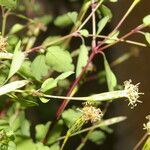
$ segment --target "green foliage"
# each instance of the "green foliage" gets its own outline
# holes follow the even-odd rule
[[[60,72],[73,71],[74,69],[74,65],[72,63],[72,58],[69,52],[63,49],[58,46],[51,46],[53,47],[49,47],[47,50],[46,57],[46,61],[47,65],[48,65],[54,70],[58,72]]]
[[[108,22],[110,18],[108,17],[110,16],[106,16],[104,17],[99,21],[97,25],[98,27],[97,34],[100,34],[101,32],[104,28]]]
[[[15,24],[12,28],[11,27],[10,34],[14,34],[20,31],[25,28],[25,26],[21,24],[17,24],[19,23]]]
[[[144,25],[149,26],[150,24],[150,15],[148,15],[144,17],[143,20]]]
[[[16,46],[13,57],[10,69],[8,77],[8,79],[12,77],[20,68],[22,64],[24,61],[25,57],[25,53],[21,52],[21,42],[20,40]]]
[[[62,115],[62,117],[65,123],[68,127],[69,128],[73,125],[75,121],[81,117],[81,112],[80,111],[76,111],[72,109],[67,109],[69,110],[64,111]]]
[[[35,76],[35,79],[39,80],[43,79],[41,78],[45,76],[48,74],[49,67],[46,65],[45,56],[41,54],[42,55],[38,55],[31,64],[31,71],[34,78]]]
[[[105,136],[104,132],[97,130],[94,131],[89,134],[88,139],[98,145],[102,144],[106,138],[106,134]]]
[[[16,8],[17,4],[17,1],[19,0],[0,0],[0,5],[4,6],[9,9],[13,9]]]
[[[84,66],[85,68],[86,63],[87,65],[88,57],[88,49],[87,48],[83,43],[80,47],[80,52],[78,58],[76,72],[76,77],[80,74],[83,68]]]
[[[103,55],[104,59],[104,63],[106,75],[106,78],[108,86],[109,91],[113,91],[117,84],[117,80],[109,65],[109,64],[104,54]]]
[[[146,41],[150,44],[150,33],[148,31],[147,33],[146,31],[145,36]]]
[[[77,12],[68,12],[68,13],[57,17],[54,22],[55,25],[59,27],[65,27],[72,24],[73,22],[75,25],[77,18],[77,14],[78,16]]]

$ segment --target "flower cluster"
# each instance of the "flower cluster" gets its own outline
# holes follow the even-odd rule
[[[148,115],[147,117],[146,115],[146,119],[148,119],[148,122],[145,124],[143,124],[144,128],[142,129],[146,129],[148,134],[150,135],[150,115]]]
[[[7,38],[5,38],[2,36],[0,36],[0,51],[6,51],[6,47],[8,43],[7,42]]]
[[[83,113],[83,117],[85,121],[91,121],[91,123],[96,123],[94,122],[100,121],[103,115],[103,114],[100,108],[95,108],[97,107],[92,106],[92,104],[87,102],[86,104],[85,102],[85,104],[81,111]]]
[[[128,105],[131,105],[131,108],[135,108],[133,107],[137,106],[138,101],[140,103],[142,103],[142,101],[138,100],[140,94],[145,94],[143,93],[139,93],[139,89],[138,88],[140,83],[139,83],[135,85],[132,84],[132,80],[128,80],[130,81],[125,81],[124,84],[125,90],[124,88],[126,95],[127,99],[128,97],[129,103]]]

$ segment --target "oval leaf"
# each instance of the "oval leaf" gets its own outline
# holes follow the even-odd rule
[[[148,15],[143,18],[143,21],[144,25],[149,26],[150,24],[150,14]]]
[[[1,87],[0,88],[0,96],[13,91],[22,87],[26,85],[29,81],[27,80],[22,80],[20,81],[16,81],[5,85]]]
[[[113,91],[117,84],[117,80],[109,65],[105,55],[103,52],[104,62],[104,63],[106,74],[106,78],[108,86],[109,91]]]
[[[25,53],[21,52],[20,49],[21,45],[21,41],[20,40],[16,46],[13,57],[10,69],[8,77],[8,79],[12,77],[20,68],[22,64],[24,61],[25,57]]]
[[[48,52],[46,54],[46,62],[51,68],[52,66],[52,69],[58,72],[60,72],[73,71],[74,69],[74,65],[72,63],[72,58],[69,52],[60,48],[59,46],[53,46],[48,48]]]
[[[60,80],[66,79],[68,77],[75,72],[71,71],[68,71],[68,72],[63,73],[56,78],[55,80],[59,81]]]
[[[25,26],[21,24],[18,24],[18,23],[14,25],[11,29],[9,33],[12,34],[16,33],[20,31],[25,28]]]
[[[31,70],[32,74],[37,80],[41,80],[42,77],[47,75],[49,68],[46,64],[45,60],[45,56],[43,55],[38,55],[34,60],[31,65]]]
[[[146,42],[147,41],[150,45],[150,33],[146,32],[145,35]]]
[[[104,28],[108,22],[109,20],[109,16],[105,16],[105,17],[101,19],[98,23],[98,27],[97,34],[100,34],[101,32]]]
[[[53,88],[57,87],[57,81],[52,78],[50,78],[45,81],[44,82],[41,87],[41,91],[44,92],[45,92]]]
[[[81,72],[83,68],[83,66],[84,68],[88,60],[88,50],[86,46],[85,45],[81,45],[80,47],[80,51],[77,63],[76,76],[77,77]]]

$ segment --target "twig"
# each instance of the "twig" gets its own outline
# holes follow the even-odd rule
[[[137,150],[139,147],[147,137],[148,135],[146,132],[144,135],[140,140],[135,146],[133,149],[133,150]]]

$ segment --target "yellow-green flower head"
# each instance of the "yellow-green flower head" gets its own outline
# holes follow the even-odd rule
[[[150,115],[149,115],[145,117],[147,118],[145,119],[148,119],[148,122],[145,124],[143,124],[144,128],[143,129],[147,130],[147,132],[150,136]]]
[[[8,43],[7,42],[7,38],[5,38],[2,36],[0,36],[0,51],[6,51],[6,47]]]

